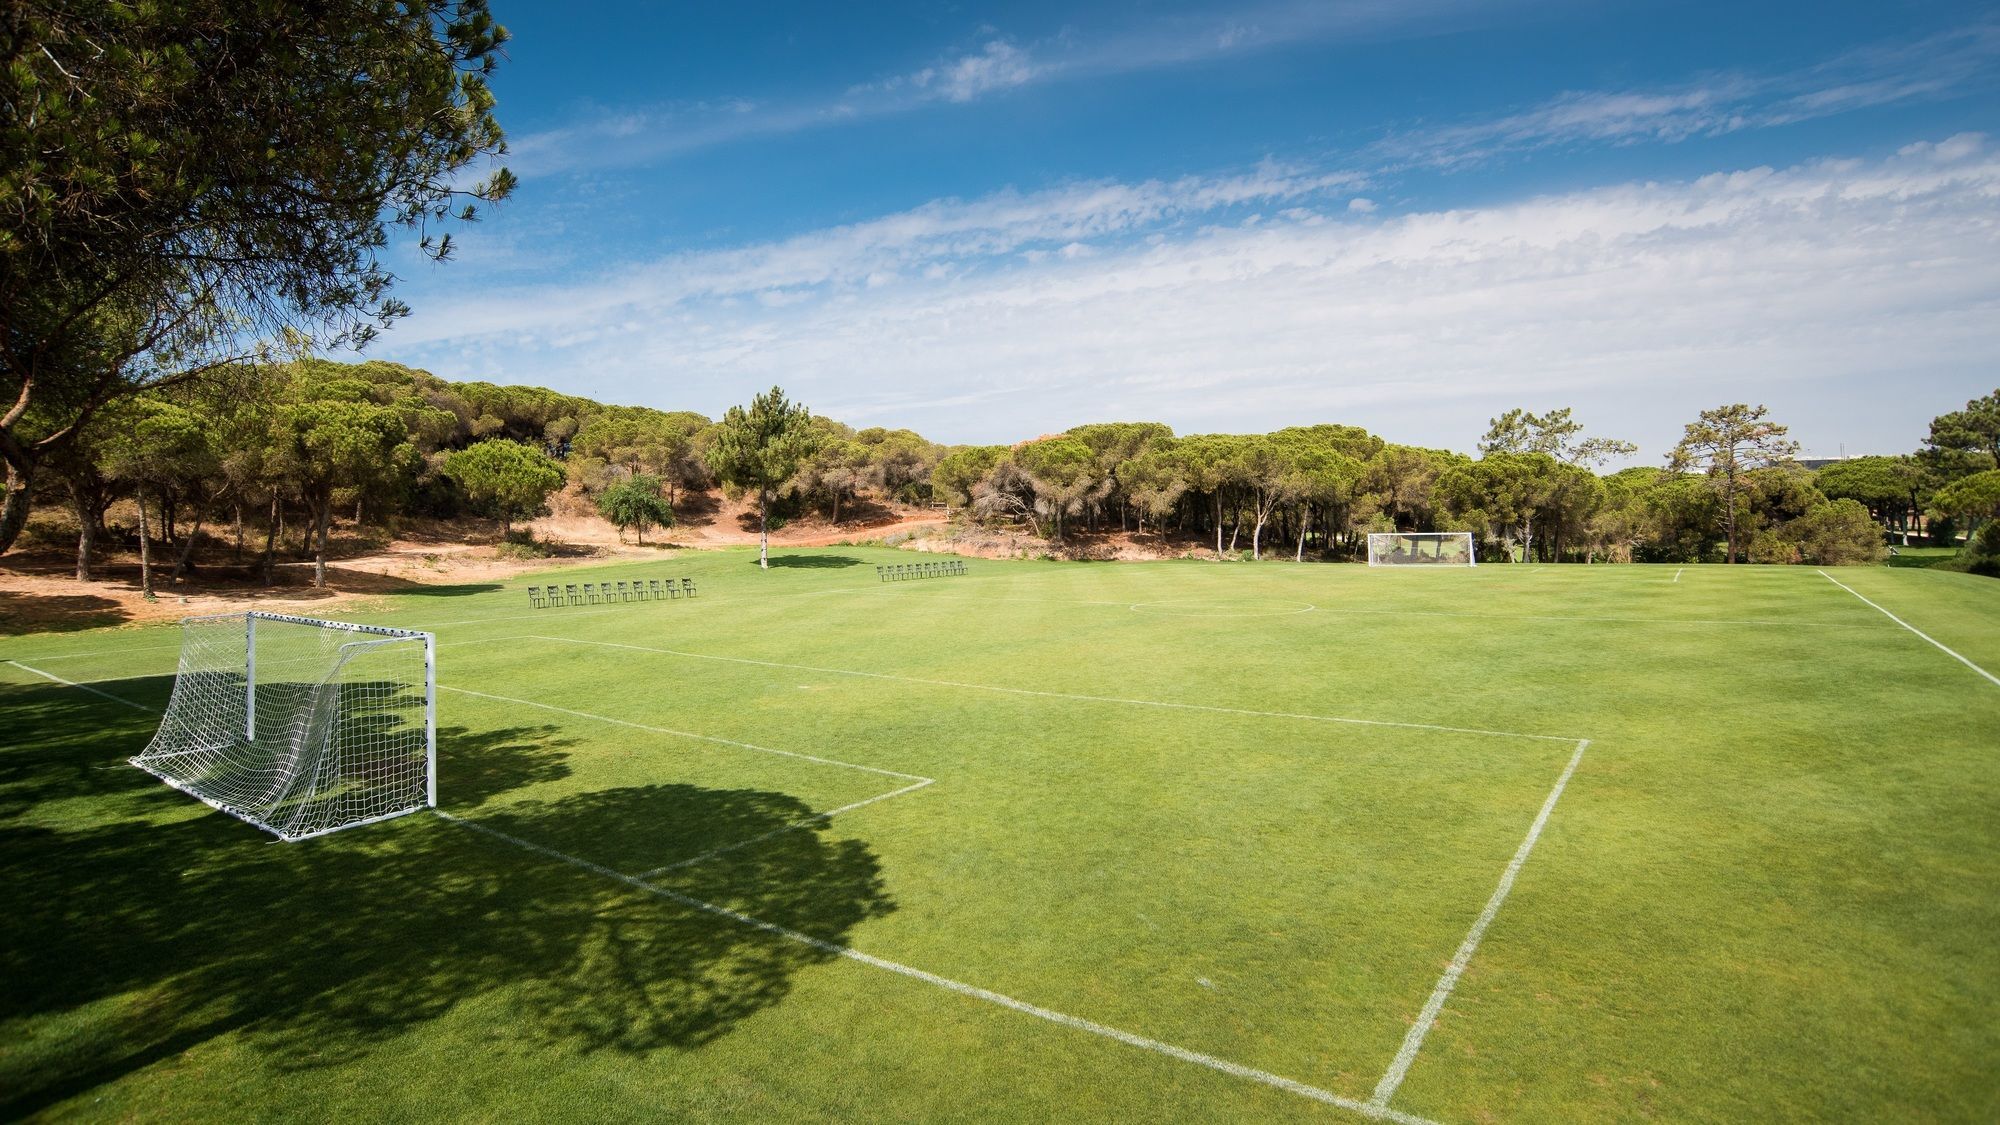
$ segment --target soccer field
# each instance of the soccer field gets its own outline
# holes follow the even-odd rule
[[[693,575],[701,595],[676,601],[531,610],[522,581],[411,592],[331,616],[437,633],[439,810],[286,845],[123,764],[150,738],[173,681],[179,631],[165,627],[0,638],[1,1114],[8,1118],[1004,1120],[1994,1120],[2000,1103],[2000,582],[1929,570],[1646,566],[1381,569],[1334,565],[969,562],[965,576],[880,584],[874,569],[923,557],[844,546],[785,553],[766,574],[739,550],[561,572],[562,582]]]

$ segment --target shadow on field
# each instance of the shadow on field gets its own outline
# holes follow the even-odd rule
[[[296,844],[282,844],[123,765],[158,720],[62,687],[0,685],[10,736],[0,760],[1,1011],[27,1047],[0,1053],[0,1119],[27,1116],[225,1035],[263,1055],[274,1072],[344,1065],[463,1004],[513,1051],[641,1053],[703,1045],[788,995],[795,971],[832,956],[693,909],[424,813]],[[654,784],[524,801],[473,818],[509,834],[592,861],[656,854],[692,825],[708,825],[709,847],[778,831],[813,811],[785,793]],[[798,829],[734,855],[691,894],[837,942],[859,921],[894,910],[867,845]],[[566,776],[566,744],[547,726],[439,733],[447,805],[465,811],[509,791]],[[164,678],[100,685],[143,702],[159,698]]]
[[[499,582],[471,582],[458,584],[438,585],[412,584],[396,591],[399,595],[417,597],[458,597],[492,592],[506,588]]]
[[[773,554],[768,561],[771,568],[828,569],[852,567],[862,565],[862,559],[843,555],[809,555]],[[754,556],[750,561],[751,565],[757,565]]]
[[[132,616],[114,599],[88,594],[67,595],[30,593],[0,590],[0,635],[19,635],[42,632],[67,632],[118,625]]]

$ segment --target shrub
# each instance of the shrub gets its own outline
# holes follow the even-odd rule
[[[1886,555],[1881,527],[1858,500],[1844,498],[1815,505],[1804,515],[1786,525],[1804,561],[1817,565],[1854,565],[1880,562]]]

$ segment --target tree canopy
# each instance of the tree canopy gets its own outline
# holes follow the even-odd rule
[[[112,400],[266,354],[273,344],[359,344],[408,310],[389,295],[393,277],[380,257],[392,226],[413,228],[423,252],[442,260],[453,250],[444,224],[476,218],[475,203],[506,197],[514,182],[503,168],[481,179],[461,178],[476,160],[505,152],[487,79],[507,38],[481,0],[337,0],[305,5],[176,0],[134,6],[97,0],[59,0],[9,9],[0,96],[9,110],[0,120],[0,453],[9,471],[0,549],[10,548],[27,514],[34,474],[41,460]]]
[[[774,492],[791,480],[803,463],[816,452],[825,437],[814,427],[812,415],[807,407],[789,400],[781,388],[773,386],[770,391],[756,395],[749,407],[732,406],[713,433],[710,455],[710,467],[727,486],[757,495],[760,538],[759,567],[768,568],[770,504]]]
[[[491,439],[448,454],[443,463],[444,473],[459,483],[473,502],[491,510],[501,520],[503,536],[510,531],[513,521],[539,514],[549,495],[564,485],[565,477],[562,467],[543,452],[527,445],[504,439]]]

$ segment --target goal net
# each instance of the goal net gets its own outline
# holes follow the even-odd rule
[[[1476,566],[1472,532],[1439,532],[1435,533],[1397,532],[1393,533],[1371,533],[1368,537],[1368,566],[1434,565],[1457,566]]]
[[[184,618],[178,670],[165,716],[152,742],[130,762],[212,806],[289,840],[298,840],[435,806],[434,637],[427,633],[253,612]]]

